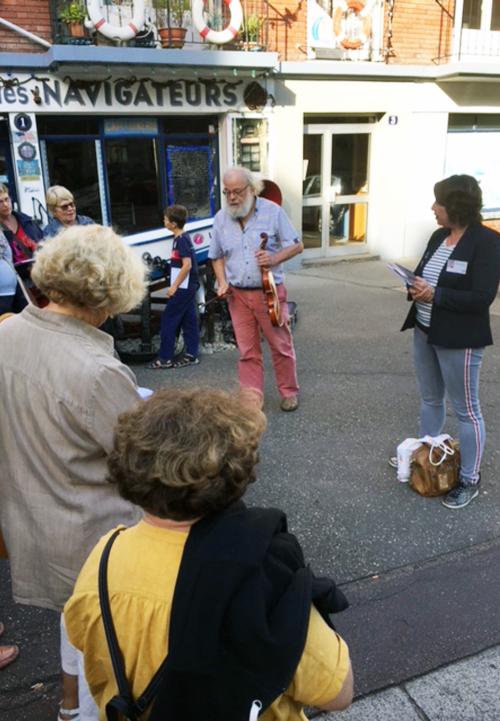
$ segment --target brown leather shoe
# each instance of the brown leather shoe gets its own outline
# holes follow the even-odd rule
[[[281,410],[287,412],[291,412],[297,410],[299,406],[299,401],[297,396],[291,396],[287,397],[283,397],[280,406]]]

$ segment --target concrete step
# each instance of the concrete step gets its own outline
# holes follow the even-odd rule
[[[344,255],[310,258],[302,258],[302,267],[306,268],[317,267],[321,267],[340,264],[341,263],[346,263],[381,260],[379,255],[366,252],[367,253],[359,253]]]

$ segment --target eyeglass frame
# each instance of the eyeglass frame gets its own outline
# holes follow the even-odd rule
[[[222,190],[222,194],[226,197],[233,195],[235,195],[240,198],[241,198],[245,195],[244,194],[248,187],[250,187],[250,183],[248,183],[242,188],[232,190],[225,188]]]
[[[58,209],[65,210],[69,210],[69,208],[76,208],[76,204],[74,200],[72,201],[68,201],[65,203],[56,205],[57,210]]]

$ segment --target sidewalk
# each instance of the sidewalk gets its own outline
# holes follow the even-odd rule
[[[295,414],[282,413],[267,358],[265,410],[269,428],[264,436],[257,480],[246,496],[248,504],[281,507],[287,513],[290,530],[297,535],[316,574],[333,576],[344,589],[352,605],[334,621],[351,648],[358,701],[344,713],[315,715],[322,719],[346,721],[500,721],[500,603],[500,485],[497,480],[500,461],[500,308],[495,307],[492,319],[493,334],[499,344],[486,350],[481,379],[481,399],[488,432],[481,495],[462,511],[449,511],[436,499],[421,498],[398,480],[386,461],[400,439],[414,435],[419,409],[411,352],[411,334],[398,332],[408,308],[403,289],[380,260],[299,269],[288,276],[289,298],[299,303],[295,336],[302,404]],[[58,618],[54,613],[12,604],[6,561],[0,561],[0,618],[6,625],[5,643],[20,643],[21,657],[0,674],[0,718],[4,721],[54,721],[60,692],[57,650]],[[140,385],[153,388],[191,384],[230,387],[237,383],[236,350],[204,355],[198,366],[172,371],[152,371],[143,366],[133,367]],[[450,413],[448,431],[456,434],[455,419]]]
[[[500,646],[496,646],[475,656],[447,666],[416,679],[357,700],[349,709],[341,713],[320,714],[317,718],[323,721],[499,721],[500,717],[499,687],[500,671]]]

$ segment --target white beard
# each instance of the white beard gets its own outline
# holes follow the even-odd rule
[[[249,195],[247,199],[242,201],[238,206],[232,206],[228,204],[226,206],[227,211],[230,216],[234,219],[245,218],[250,212],[254,203],[255,198],[253,195]]]

